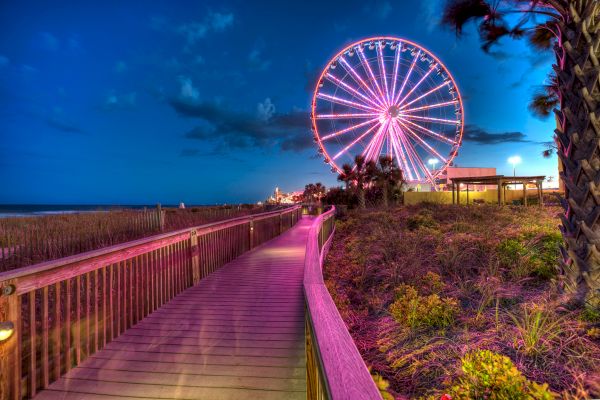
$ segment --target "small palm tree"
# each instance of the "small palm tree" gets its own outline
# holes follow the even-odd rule
[[[359,204],[359,207],[364,210],[366,207],[366,200],[365,191],[368,185],[372,182],[377,168],[375,163],[372,161],[366,161],[364,156],[358,154],[355,158],[355,166],[353,170],[353,174],[354,182],[356,187]]]
[[[383,205],[386,209],[389,205],[390,189],[394,187],[403,181],[403,175],[401,170],[397,166],[392,157],[388,156],[381,156],[379,159],[379,166],[375,174],[375,181],[381,186]]]
[[[600,0],[449,0],[445,9],[442,22],[455,28],[459,36],[464,24],[471,20],[477,21],[483,50],[487,51],[502,37],[510,36],[514,38],[527,37],[531,45],[538,51],[552,50],[557,59],[549,78],[550,84],[534,97],[530,107],[537,115],[547,116],[554,112],[557,123],[554,137],[558,156],[563,168],[560,177],[565,186],[563,205],[565,213],[562,217],[562,230],[564,241],[561,262],[565,288],[574,295],[573,299],[579,304],[587,303],[594,307],[600,307],[600,180],[600,91],[598,87],[600,74]],[[507,16],[518,14],[523,16],[511,27]],[[536,22],[536,18],[542,18],[542,23]]]
[[[321,205],[321,201],[324,196],[325,196],[326,192],[326,188],[321,182],[317,182],[314,186],[314,196],[317,200],[317,204]]]

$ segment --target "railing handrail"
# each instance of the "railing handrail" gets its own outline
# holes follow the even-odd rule
[[[350,399],[381,399],[381,395],[370,374],[339,312],[324,283],[322,272],[323,261],[333,235],[333,231],[320,251],[319,246],[319,234],[324,221],[334,217],[335,211],[335,206],[316,218],[309,231],[305,257],[304,288],[308,316],[313,334],[312,338],[324,382],[325,391],[328,398],[333,400]]]
[[[157,246],[161,246],[170,240],[175,241],[183,239],[181,236],[189,235],[193,231],[201,234],[242,224],[252,221],[258,221],[273,215],[287,213],[302,207],[298,205],[285,208],[257,214],[243,216],[172,231],[109,246],[99,249],[93,250],[78,254],[27,266],[4,272],[0,272],[0,288],[3,282],[41,273],[51,271],[51,270],[84,262],[88,264],[93,263],[98,263],[98,268],[112,261],[103,261],[102,258],[108,258],[112,254],[122,252],[128,249],[144,246],[156,242]],[[17,294],[36,289],[38,287],[17,287]],[[46,286],[49,282],[40,282],[40,286]],[[72,276],[80,275],[76,273]],[[145,251],[149,250],[145,247]]]

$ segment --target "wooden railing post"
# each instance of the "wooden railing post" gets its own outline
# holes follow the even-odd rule
[[[279,215],[279,235],[281,235],[283,231],[283,222],[282,217],[283,213],[282,211]]]
[[[201,279],[200,264],[200,258],[198,244],[198,236],[196,230],[192,230],[190,233],[190,245],[191,261],[192,269],[193,285],[197,285]]]
[[[20,353],[21,347],[20,341],[21,315],[20,298],[14,293],[15,289],[11,282],[6,282],[4,286],[0,289],[0,323],[6,323],[2,333],[7,334],[12,327],[12,335],[0,343],[0,400],[21,400],[21,357]]]

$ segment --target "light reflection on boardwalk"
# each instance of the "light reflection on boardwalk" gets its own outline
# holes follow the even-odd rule
[[[311,220],[305,217],[291,230],[231,262],[205,279],[197,286],[188,289],[137,324],[38,395],[35,399],[89,399],[112,398],[213,399],[306,399],[304,333],[304,305],[302,285],[305,247]]]

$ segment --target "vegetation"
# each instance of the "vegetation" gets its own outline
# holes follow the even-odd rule
[[[504,37],[520,38],[526,36],[536,51],[554,51],[556,62],[547,79],[549,83],[534,98],[529,108],[543,118],[556,113],[557,128],[554,137],[558,156],[564,170],[560,176],[566,187],[565,198],[562,202],[564,213],[561,219],[564,244],[560,261],[564,277],[564,288],[572,294],[573,303],[580,306],[600,308],[600,246],[597,239],[597,233],[600,229],[600,219],[591,216],[600,213],[598,181],[600,166],[600,154],[597,150],[600,137],[598,106],[600,102],[600,91],[597,84],[600,80],[599,60],[600,56],[600,2],[593,0],[451,0],[447,3],[443,18],[444,23],[455,28],[459,36],[465,24],[472,20],[476,21],[484,50],[489,51],[491,47]],[[515,14],[522,16],[513,24]]]
[[[30,217],[22,217],[0,218],[0,272],[45,261],[72,255],[164,232],[196,226],[215,221],[265,211],[265,208],[252,205],[234,206],[194,207],[186,209],[138,210],[126,209],[101,212],[91,212]]]
[[[324,267],[326,284],[359,349],[381,388],[397,398],[441,398],[445,394],[454,399],[550,399],[556,397],[575,398],[600,397],[600,315],[592,308],[572,310],[562,306],[564,298],[560,290],[560,272],[556,266],[560,257],[561,236],[556,227],[558,207],[499,207],[490,205],[464,206],[424,204],[384,210],[350,211],[336,222],[336,235]]]
[[[313,204],[315,203],[320,204],[322,199],[326,193],[326,187],[322,183],[318,182],[316,184],[312,184],[312,183],[305,185],[305,189],[303,193],[303,201],[309,203]]]
[[[367,208],[367,203],[374,205],[377,204],[387,208],[391,199],[400,200],[402,191],[405,183],[402,172],[391,157],[381,156],[378,163],[371,161],[366,161],[362,155],[355,156],[355,166],[353,167],[348,164],[342,165],[342,171],[338,176],[338,180],[345,183],[345,190],[339,189],[331,189],[324,200],[329,204],[356,206],[363,210]]]

